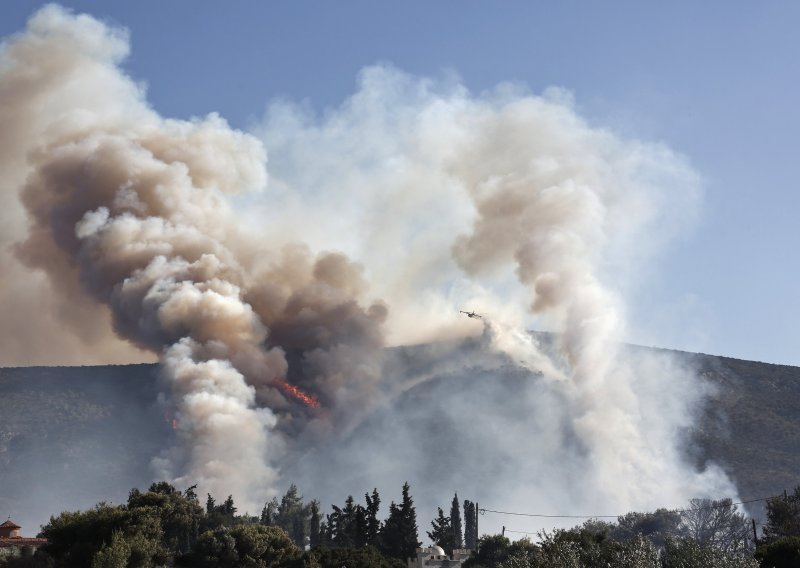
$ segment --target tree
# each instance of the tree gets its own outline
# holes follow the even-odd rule
[[[131,512],[138,509],[155,508],[159,517],[163,534],[161,539],[167,550],[172,553],[186,553],[198,538],[200,526],[203,520],[203,511],[196,499],[190,498],[188,493],[181,494],[165,481],[151,486],[147,493],[142,493],[137,490],[133,490],[129,493],[128,508]]]
[[[612,560],[608,565],[614,568],[661,568],[661,564],[658,551],[651,541],[641,536],[637,536],[630,540],[615,548],[612,554]]]
[[[773,497],[766,501],[767,515],[767,522],[764,528],[763,535],[765,542],[770,542],[785,537],[800,536],[800,485],[794,489],[793,493],[789,494],[784,497]]]
[[[460,549],[464,547],[460,510],[460,506],[457,493],[456,492],[451,504],[450,518],[452,534],[452,549]],[[452,551],[448,554],[452,554]]]
[[[147,492],[168,495],[172,495],[178,493],[175,487],[169,483],[165,481],[152,483]]]
[[[234,505],[234,501],[233,500],[232,495],[229,495],[221,506],[219,512],[232,519],[235,515],[237,509]]]
[[[663,547],[667,537],[677,537],[682,536],[683,532],[681,525],[681,514],[675,511],[662,508],[650,513],[631,512],[618,518],[618,524],[612,534],[615,539],[625,542],[632,539],[639,535],[646,537],[659,548]]]
[[[502,562],[498,564],[498,568],[540,568],[539,560],[541,557],[541,552],[538,546],[531,543],[529,539],[525,538],[510,544],[505,550],[506,558]]]
[[[662,557],[662,568],[758,568],[760,563],[751,556],[738,553],[730,553],[713,546],[700,544],[692,538],[667,538]],[[776,568],[781,565],[765,564],[763,565]],[[795,564],[786,566],[797,566]]]
[[[229,495],[222,504],[217,505],[214,498],[208,493],[206,503],[206,515],[201,524],[201,532],[212,530],[221,526],[232,526],[236,521],[237,523],[235,514],[237,510],[232,495]]]
[[[91,568],[127,568],[131,552],[130,547],[123,537],[121,532],[115,532],[112,536],[112,540],[108,545],[104,544],[101,548],[94,556],[92,560]]]
[[[342,547],[358,547],[363,546],[361,535],[360,536],[359,517],[360,515],[359,508],[355,503],[352,495],[349,495],[345,503],[345,507],[341,511],[341,520],[338,531],[336,536],[338,540],[337,544]]]
[[[196,568],[234,568],[239,559],[235,541],[228,527],[220,526],[213,530],[207,531],[200,535],[191,552],[180,560],[178,565]]]
[[[133,566],[151,565],[162,561],[167,557],[160,545],[162,532],[159,510],[155,507],[146,507],[131,509],[123,505],[115,506],[99,503],[95,508],[82,512],[65,512],[51,519],[41,530],[42,536],[48,539],[48,544],[43,547],[44,551],[54,559],[58,567],[73,568],[85,568],[91,565],[96,554],[103,548],[112,546],[116,534],[121,535],[131,549],[131,556],[136,555],[138,564],[128,563]]]
[[[276,498],[273,498],[270,502],[265,504],[262,510],[259,523],[266,526],[274,525],[275,523],[278,508],[279,504]]]
[[[324,538],[322,531],[319,504],[318,500],[312,500],[310,504],[309,538],[311,549],[322,545]]]
[[[729,553],[737,553],[745,550],[750,547],[749,529],[746,518],[741,514],[737,512],[737,505],[732,504],[732,499],[728,498],[720,500],[700,499],[691,499],[690,508],[682,513],[682,528],[687,537],[692,539],[701,545],[712,546]]]
[[[416,550],[421,544],[418,540],[418,529],[416,519],[416,513],[410,493],[410,486],[406,481],[402,491],[403,498],[400,507],[391,502],[389,509],[389,515],[384,524],[381,531],[381,543],[382,551],[387,555],[404,561],[416,555]]]
[[[432,542],[444,549],[447,555],[451,555],[453,547],[453,531],[450,517],[445,517],[442,508],[438,506],[438,517],[431,522],[432,530],[426,533]]]
[[[230,528],[224,526],[202,534],[191,552],[179,561],[180,565],[195,568],[277,568],[282,567],[300,558],[301,552],[285,531],[277,527],[257,524],[245,525],[241,524]]]
[[[542,551],[556,558],[563,553],[564,558],[571,558],[574,554],[582,566],[604,566],[611,565],[623,545],[610,538],[611,524],[593,520],[588,520],[581,525],[568,529],[557,529],[550,535],[542,532]],[[634,536],[626,542],[632,542],[640,537]]]
[[[794,536],[777,539],[759,546],[754,555],[756,559],[760,561],[761,566],[773,568],[795,568],[800,565],[800,537]]]
[[[464,568],[472,568],[496,566],[509,559],[509,548],[511,544],[508,538],[498,535],[488,535],[479,539],[478,543],[477,550],[464,564]]]
[[[299,494],[298,489],[295,484],[291,484],[289,488],[282,498],[276,508],[273,523],[277,526],[285,530],[290,536],[297,546],[303,548],[306,543],[306,538],[310,512],[310,508],[304,504],[303,496]]]
[[[369,494],[365,494],[366,507],[365,510],[365,518],[366,526],[365,528],[366,544],[373,546],[377,546],[379,542],[380,522],[378,519],[378,514],[380,502],[378,491],[374,487],[371,498]]]
[[[477,534],[475,523],[475,504],[468,500],[465,500],[463,505],[464,509],[464,541],[466,548],[473,550],[476,548],[478,535]]]
[[[406,564],[394,558],[388,558],[380,554],[378,550],[371,546],[367,546],[362,548],[333,549],[329,548],[319,548],[315,549],[308,554],[321,568],[340,568],[345,565],[348,568],[405,568]]]
[[[301,551],[286,532],[277,527],[267,527],[260,525],[237,525],[230,531],[234,539],[241,564],[240,566],[251,566],[261,568],[275,568],[284,566],[288,563],[297,559],[301,556]]]

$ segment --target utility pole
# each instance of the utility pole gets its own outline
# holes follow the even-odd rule
[[[758,539],[756,529],[756,523],[754,519],[755,518],[751,518],[752,524],[753,533],[754,543],[757,547],[758,543]]]
[[[502,526],[502,529],[501,536],[504,537],[505,531],[505,526]]]

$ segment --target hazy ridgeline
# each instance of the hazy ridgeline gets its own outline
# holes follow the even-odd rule
[[[426,526],[453,491],[485,508],[523,512],[562,514],[619,514],[627,511],[616,509],[590,509],[568,503],[583,490],[579,473],[557,484],[539,474],[557,466],[548,463],[548,449],[529,444],[519,452],[505,430],[529,427],[537,418],[526,410],[529,398],[549,399],[543,380],[487,351],[478,340],[469,342],[391,349],[386,355],[387,372],[400,365],[408,376],[428,379],[393,396],[392,403],[380,409],[351,432],[329,444],[311,448],[299,459],[285,464],[279,484],[281,493],[294,481],[308,500],[319,499],[324,513],[351,493],[357,497],[371,487],[381,487],[384,510],[404,480],[411,482],[421,528]],[[154,400],[157,390],[157,365],[59,368],[0,369],[0,459],[0,512],[11,515],[30,535],[55,512],[88,508],[100,499],[123,504],[131,487],[147,488],[152,478],[148,460],[173,443],[174,431]],[[796,485],[796,473],[800,468],[800,422],[795,402],[800,394],[800,369],[701,355],[675,354],[696,366],[713,390],[693,426],[680,435],[688,461],[701,465],[710,459],[722,465],[736,483],[743,499],[769,496]],[[489,514],[480,517],[481,532],[497,532],[501,525],[523,532],[563,524],[556,520],[513,519]],[[547,499],[521,500],[541,487],[556,487],[558,492]],[[652,509],[681,507],[685,501],[660,502],[655,494]],[[761,503],[745,507],[762,522]],[[239,506],[241,513],[258,514],[259,510]]]

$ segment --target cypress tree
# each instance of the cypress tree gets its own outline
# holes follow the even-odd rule
[[[464,539],[465,547],[472,550],[476,550],[477,538],[475,523],[475,504],[468,500],[464,500]]]
[[[416,550],[420,545],[418,538],[418,529],[416,521],[416,513],[410,493],[410,485],[406,482],[403,487],[403,497],[400,507],[393,502],[389,506],[389,515],[381,530],[381,549],[387,555],[404,561],[416,555]]]
[[[450,518],[452,534],[452,549],[460,549],[464,547],[460,509],[460,504],[456,493],[451,503]]]
[[[313,548],[322,545],[323,536],[322,531],[319,506],[319,502],[313,499],[310,504],[309,536],[310,547]]]
[[[366,544],[374,546],[378,546],[378,540],[380,528],[380,522],[377,517],[379,509],[380,501],[379,495],[375,487],[371,496],[365,493],[366,506],[365,513],[366,528]]]

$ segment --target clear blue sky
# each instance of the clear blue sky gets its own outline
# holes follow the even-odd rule
[[[707,181],[705,205],[696,230],[671,246],[659,263],[656,275],[633,301],[634,322],[639,328],[661,329],[661,334],[640,336],[660,345],[771,362],[800,365],[799,226],[798,156],[800,65],[800,3],[793,1],[755,2],[722,1],[504,2],[448,1],[429,2],[319,1],[155,1],[65,0],[62,4],[130,29],[133,53],[125,66],[132,76],[148,83],[150,103],[165,116],[186,117],[217,111],[238,128],[254,123],[275,96],[307,101],[317,110],[337,104],[353,91],[357,72],[366,65],[385,61],[416,75],[440,75],[443,70],[455,70],[471,90],[480,91],[506,80],[520,81],[536,93],[553,84],[574,91],[579,109],[593,124],[611,127],[636,137],[664,142],[687,157]],[[20,30],[40,2],[6,0],[0,6],[0,35]]]

